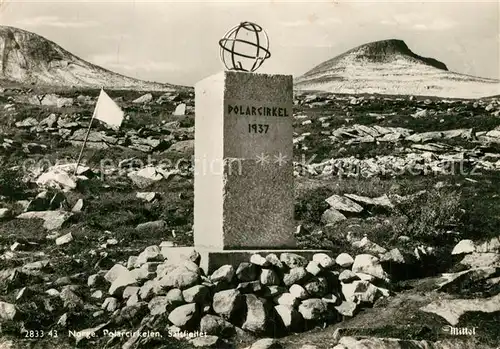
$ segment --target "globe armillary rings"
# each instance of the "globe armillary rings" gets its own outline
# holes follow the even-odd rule
[[[220,57],[222,62],[228,70],[232,70],[250,72],[256,71],[271,54],[269,50],[269,42],[267,34],[262,27],[257,24],[246,21],[230,29],[219,42],[220,50]]]

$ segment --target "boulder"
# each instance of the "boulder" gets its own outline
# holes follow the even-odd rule
[[[245,282],[239,283],[237,287],[237,290],[241,292],[243,294],[250,293],[254,293],[262,290],[262,285],[259,280],[254,280],[256,281]]]
[[[71,232],[56,238],[55,243],[58,246],[67,244],[73,241],[73,236]]]
[[[10,321],[14,321],[18,316],[20,314],[15,305],[5,302],[0,301],[0,320],[1,322]]]
[[[146,93],[148,94],[143,95],[132,101],[132,103],[138,104],[142,104],[151,102],[153,98],[152,94],[150,93]]]
[[[297,310],[290,306],[284,305],[276,305],[274,308],[277,317],[283,325],[285,329],[290,330],[294,330],[299,329],[300,325],[302,321],[302,316]]]
[[[289,272],[284,275],[283,280],[283,281],[286,286],[290,286],[297,283],[299,284],[306,280],[308,276],[306,269],[303,267],[295,267],[291,269],[290,268]]]
[[[366,303],[373,304],[377,298],[381,295],[378,288],[367,281],[359,280],[354,282],[350,284],[342,284],[342,292],[346,300],[349,301],[358,303],[361,302]]]
[[[282,305],[286,305],[291,307],[295,307],[300,303],[300,299],[299,299],[290,293],[283,293],[275,298],[274,301],[277,304]]]
[[[346,197],[344,197],[334,194],[325,200],[331,207],[331,208],[344,212],[359,213],[363,211],[363,207],[351,200]]]
[[[308,292],[305,289],[305,288],[300,285],[296,284],[295,284],[290,287],[289,292],[291,295],[300,300],[308,298],[309,296]]]
[[[264,300],[259,298],[251,293],[244,295],[246,303],[247,312],[245,321],[242,326],[243,329],[251,332],[258,333],[262,333],[266,331],[266,327],[269,313],[268,308]]]
[[[149,301],[148,306],[151,315],[161,315],[166,313],[172,306],[172,304],[169,299],[165,296],[158,296],[153,298]]]
[[[344,268],[348,268],[351,267],[354,262],[354,260],[349,254],[345,253],[340,253],[335,260],[335,262],[339,265]]]
[[[174,116],[181,116],[185,115],[186,111],[186,105],[185,103],[181,103],[177,105],[176,108],[173,113]]]
[[[116,298],[112,297],[107,297],[102,304],[101,308],[109,312],[114,312],[118,307],[118,301]]]
[[[215,271],[214,271],[210,277],[211,282],[218,282],[223,280],[229,283],[230,283],[235,275],[235,271],[232,265],[223,265]]]
[[[322,215],[321,218],[321,222],[325,224],[335,224],[342,221],[346,220],[347,218],[346,216],[337,210],[333,208],[328,208],[330,209],[325,210]]]
[[[317,263],[318,263],[321,268],[328,269],[332,268],[335,264],[335,260],[331,257],[328,255],[324,253],[316,253],[315,255],[314,253],[312,260]]]
[[[182,305],[176,308],[169,314],[168,319],[172,324],[182,329],[185,328],[191,327],[195,322],[199,312],[195,303],[188,304]]]
[[[297,254],[291,253],[282,253],[280,256],[280,261],[286,265],[289,269],[300,267],[306,267],[308,263],[308,262],[306,258]]]
[[[306,269],[307,272],[315,276],[319,274],[322,270],[322,269],[319,264],[315,261],[310,261],[307,266]]]
[[[250,263],[251,263],[257,266],[264,267],[269,267],[270,265],[269,261],[265,258],[263,257],[259,254],[253,254],[250,258]]]
[[[350,283],[356,280],[360,280],[360,278],[357,274],[350,270],[346,269],[339,274],[338,280],[344,283]]]
[[[419,309],[422,311],[435,314],[440,316],[453,326],[457,325],[462,316],[467,313],[494,313],[500,311],[500,294],[487,298],[465,299],[444,299],[433,302]]]
[[[144,223],[138,224],[135,228],[137,232],[142,233],[149,234],[157,232],[161,232],[165,231],[166,227],[166,222],[162,220],[158,220],[156,221],[152,221]]]
[[[209,296],[210,298],[210,293],[209,288],[203,285],[196,285],[192,287],[187,289],[182,292],[182,295],[186,303],[197,303],[202,305],[206,304],[210,301]]]
[[[317,277],[308,282],[304,285],[304,288],[311,297],[317,297],[315,298],[321,297],[327,293],[328,291],[328,284],[326,278],[322,277]]]
[[[233,325],[229,322],[220,317],[213,315],[207,315],[204,316],[201,320],[200,325],[200,331],[205,333],[209,335],[214,335],[219,336],[225,338],[231,337],[235,333],[235,329]]]
[[[199,282],[199,277],[198,273],[188,270],[185,266],[181,266],[174,269],[161,278],[160,281],[164,286],[172,288],[186,289],[191,287]]]
[[[310,298],[312,299],[303,300],[299,306],[298,310],[304,319],[309,320],[320,320],[324,318],[328,314],[328,310],[327,305],[323,300],[316,298]]]
[[[60,211],[33,211],[27,212],[21,214],[16,217],[19,219],[41,219],[44,220],[43,227],[49,231],[61,229],[66,222],[72,217],[72,213]]]
[[[355,315],[358,305],[357,303],[350,301],[341,301],[343,302],[339,305],[334,307],[340,315],[347,317],[352,317]]]
[[[261,284],[266,286],[279,285],[280,283],[280,279],[278,275],[274,270],[270,269],[263,269],[261,272],[260,278],[260,282]]]
[[[236,271],[236,275],[239,280],[243,282],[253,281],[257,280],[258,276],[259,276],[258,271],[259,273],[258,267],[254,264],[246,262],[241,262],[243,263],[240,263]]]
[[[352,271],[356,273],[363,273],[371,275],[379,279],[387,281],[389,279],[388,275],[383,269],[378,258],[374,256],[367,254],[361,254],[356,256],[352,267]]]
[[[284,265],[280,260],[276,254],[273,253],[266,255],[266,259],[270,264],[272,266],[276,269],[278,270],[282,270],[284,269]]]
[[[232,318],[241,308],[243,304],[244,300],[242,295],[239,290],[233,289],[229,289],[218,292],[214,294],[213,299],[212,306],[215,313],[219,315],[223,318],[227,320]]]
[[[126,269],[121,271],[118,275],[112,282],[108,292],[111,296],[120,297],[122,296],[124,289],[128,286],[134,285],[137,281],[136,277],[129,270],[125,268]]]
[[[472,253],[475,252],[475,245],[473,241],[468,239],[464,240],[461,240],[453,249],[451,253],[452,255],[456,255]]]

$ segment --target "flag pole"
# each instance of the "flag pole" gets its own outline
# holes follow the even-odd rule
[[[74,176],[76,176],[79,165],[80,164],[84,149],[86,145],[90,132],[92,124],[93,121],[95,116],[98,104],[99,98],[94,109],[92,117],[90,121],[84,141],[78,158],[74,173]]]

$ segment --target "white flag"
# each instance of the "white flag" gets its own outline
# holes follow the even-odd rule
[[[94,111],[94,115],[95,119],[101,120],[113,128],[117,129],[120,127],[124,117],[124,113],[118,105],[101,89],[96,106]]]

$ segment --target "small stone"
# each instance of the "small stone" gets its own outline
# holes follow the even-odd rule
[[[189,326],[197,316],[198,312],[196,304],[192,303],[191,304],[187,304],[180,306],[176,308],[169,314],[168,319],[172,324],[182,329]]]
[[[322,270],[318,262],[314,261],[310,261],[307,266],[306,269],[306,271],[315,276],[319,274]]]
[[[236,275],[239,280],[243,282],[255,281],[258,277],[258,267],[254,264],[246,262],[241,262],[236,271]]]
[[[225,281],[229,283],[230,283],[235,275],[235,271],[232,265],[224,265],[219,268],[215,271],[214,271],[210,277],[211,282],[216,282],[224,280]]]
[[[156,197],[156,192],[139,192],[136,194],[136,198],[149,202],[152,202]]]
[[[356,280],[358,280],[360,279],[357,274],[353,272],[350,270],[347,269],[343,271],[339,274],[338,280],[344,283],[350,283]]]
[[[127,286],[131,286],[135,284],[137,281],[136,277],[129,271],[125,267],[125,271],[121,272],[117,278],[113,281],[108,291],[108,292],[111,296],[120,297],[122,296],[124,290]]]
[[[260,279],[260,283],[263,285],[278,285],[280,284],[280,280],[278,275],[274,270],[268,269],[263,269],[261,272]]]
[[[327,293],[328,289],[328,284],[326,279],[322,277],[318,277],[313,279],[309,282],[304,285],[304,288],[311,297],[321,297]]]
[[[239,290],[234,289],[230,289],[215,293],[213,297],[213,301],[212,306],[215,313],[219,315],[225,319],[230,319],[234,314],[240,310],[243,304],[244,300]]]
[[[177,305],[181,305],[181,304],[185,303],[184,297],[183,296],[183,292],[179,289],[175,288],[170,290],[166,293],[166,296],[170,303]]]
[[[83,199],[78,199],[74,206],[73,207],[71,211],[75,213],[78,213],[82,211],[84,206],[84,202]]]
[[[0,220],[1,220],[5,219],[10,218],[11,214],[11,211],[9,209],[5,208],[0,208]]]
[[[475,245],[473,241],[468,239],[464,240],[461,240],[453,249],[451,253],[452,255],[456,255],[472,253],[475,252]]]
[[[328,255],[324,253],[317,253],[313,255],[313,259],[312,260],[317,263],[323,268],[325,269],[329,269],[333,267],[335,264],[335,260],[331,257]]]
[[[308,261],[302,256],[292,253],[282,253],[280,256],[280,261],[286,265],[287,267],[291,269],[301,267],[306,267],[308,263]]]
[[[127,299],[135,295],[137,295],[140,289],[140,287],[136,286],[128,286],[124,289],[122,297],[123,299]]]
[[[192,287],[183,291],[182,294],[185,301],[185,302],[190,303],[197,303],[203,305],[208,303],[209,301],[209,296],[210,294],[209,290],[206,286],[200,285],[196,285]]]
[[[120,264],[116,264],[104,275],[104,279],[110,283],[111,283],[117,278],[118,278],[121,273],[128,273],[129,271],[127,268]]]
[[[262,288],[262,284],[257,279],[256,281],[244,282],[238,284],[237,289],[239,291],[243,294],[250,293],[254,293],[260,291]]]
[[[293,307],[296,307],[300,302],[300,300],[296,297],[290,293],[283,293],[274,299],[274,302],[280,305],[285,305]]]
[[[91,294],[91,298],[97,299],[101,299],[104,295],[102,291],[101,290],[97,290],[95,291]]]
[[[353,317],[355,315],[357,308],[357,303],[350,301],[343,301],[340,305],[336,306],[335,307],[335,308],[338,312],[340,314],[343,316],[349,317]]]
[[[259,254],[253,254],[250,258],[250,263],[262,267],[268,267],[270,266],[270,262]]]
[[[5,321],[13,321],[18,317],[19,313],[19,312],[14,304],[12,304],[5,302],[1,302],[0,300],[0,320]]]
[[[70,288],[64,288],[59,295],[60,299],[63,301],[65,309],[66,308],[68,308],[73,309],[83,307],[83,303],[82,299],[75,294]]]
[[[378,288],[367,281],[355,281],[351,284],[342,284],[342,292],[344,296],[347,301],[368,303],[373,304],[380,294]]]
[[[161,278],[160,280],[166,287],[170,287],[182,289],[186,289],[193,286],[199,282],[199,275],[195,272],[189,270],[184,267],[178,267],[166,275]]]
[[[271,264],[269,265],[275,268],[275,269],[282,270],[284,269],[284,265],[280,260],[276,254],[272,253],[266,256],[266,260]]]
[[[112,297],[109,297],[105,299],[101,307],[102,309],[107,311],[110,312],[114,312],[118,307],[118,301],[116,298]]]
[[[290,286],[296,283],[300,283],[304,281],[307,277],[307,272],[304,267],[295,267],[291,269],[290,268],[289,272],[284,275],[283,281],[286,286]]]
[[[168,300],[166,296],[159,296],[152,298],[148,304],[148,306],[151,315],[161,315],[166,313],[168,308],[172,305],[171,304],[169,300]]]
[[[288,330],[298,329],[300,324],[302,321],[302,317],[300,313],[291,306],[283,305],[276,305],[274,308],[277,315],[283,325]]]
[[[53,288],[52,288],[44,292],[50,296],[55,297],[56,297],[60,295],[60,292],[57,290]]]
[[[339,302],[339,298],[336,295],[332,294],[329,294],[325,295],[321,298],[325,303],[334,305],[338,303]]]
[[[264,301],[260,299],[256,296],[252,294],[246,294],[245,297],[246,303],[247,313],[245,321],[242,326],[243,329],[254,333],[261,333],[265,332],[267,323],[268,313],[268,309]]]
[[[357,255],[355,259],[352,267],[352,271],[356,273],[363,273],[372,275],[382,280],[388,281],[389,279],[388,275],[383,269],[378,258],[368,254],[360,254],[362,255]]]
[[[163,255],[162,257],[161,251],[159,247],[155,245],[153,245],[145,248],[145,250],[140,253],[137,258],[134,265],[137,268],[148,262],[161,261],[163,260]]]
[[[149,234],[156,232],[163,232],[166,228],[166,222],[162,220],[158,220],[156,221],[152,221],[144,223],[139,224],[136,226],[136,230],[140,233]]]
[[[71,233],[67,233],[69,234],[66,234],[57,238],[55,241],[56,245],[63,245],[71,242],[72,240],[73,242],[73,237]]]
[[[296,298],[301,300],[304,299],[308,298],[309,295],[307,291],[301,285],[295,284],[290,287],[289,292],[291,294]]]
[[[304,319],[309,320],[319,320],[323,318],[327,315],[328,311],[327,304],[323,300],[315,298],[303,300],[298,309]]]
[[[235,329],[233,325],[227,321],[220,317],[212,315],[206,315],[201,319],[200,326],[200,331],[205,333],[209,335],[215,335],[220,336],[226,338],[231,337],[235,333]]]

